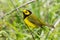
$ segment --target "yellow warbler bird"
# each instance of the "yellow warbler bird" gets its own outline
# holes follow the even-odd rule
[[[24,20],[25,24],[29,27],[35,28],[36,27],[48,26],[49,27],[55,27],[52,25],[50,25],[37,18],[37,16],[33,14],[32,13],[30,10],[23,10]]]

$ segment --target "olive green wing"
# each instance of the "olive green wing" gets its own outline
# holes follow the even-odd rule
[[[32,14],[32,16],[31,14],[28,18],[29,21],[38,26],[41,26],[46,24],[41,20],[38,19],[37,16],[36,16]]]

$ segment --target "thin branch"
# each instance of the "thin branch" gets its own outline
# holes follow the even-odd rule
[[[16,7],[16,6],[14,2],[12,1],[14,0],[10,0],[12,4],[14,7],[15,9]],[[16,9],[17,13],[19,13],[19,9]],[[20,16],[20,15],[19,14],[19,16]]]
[[[52,32],[53,32],[55,28],[60,22],[60,18],[58,18],[54,23],[54,28],[51,28],[51,29],[46,36],[45,40]]]
[[[59,19],[55,22],[54,27],[56,27],[60,22],[60,18],[57,18]]]
[[[56,27],[60,22],[60,18],[58,18],[54,24],[54,27]],[[54,30],[54,28],[53,28],[52,28],[49,33],[49,36]]]
[[[1,18],[0,19],[2,19],[6,16],[12,13],[18,9],[23,7],[33,2],[35,2],[35,0],[32,0],[28,2],[23,4],[23,5],[20,6],[16,8],[11,10],[11,11],[7,13]]]

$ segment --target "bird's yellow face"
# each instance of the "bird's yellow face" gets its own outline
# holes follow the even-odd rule
[[[23,11],[25,15],[29,15],[31,13],[27,10],[23,10]]]
[[[27,16],[29,16],[33,13],[29,10],[23,10],[24,20],[24,22],[28,25],[26,26],[34,28],[36,25],[30,22],[28,18],[30,18]]]
[[[33,13],[31,11],[27,10],[23,10],[23,14],[25,19],[26,17],[31,15]]]

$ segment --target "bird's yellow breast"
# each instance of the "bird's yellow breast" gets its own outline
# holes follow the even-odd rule
[[[26,23],[28,27],[32,27],[32,28],[36,27],[36,25],[32,23],[28,20],[28,17],[27,17],[24,19],[25,25]]]

